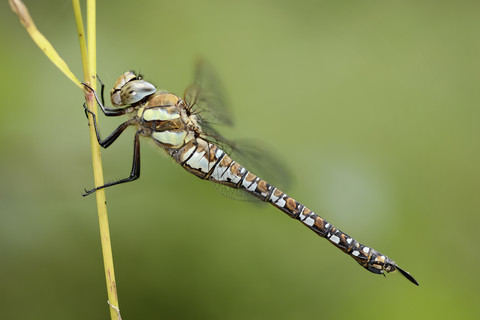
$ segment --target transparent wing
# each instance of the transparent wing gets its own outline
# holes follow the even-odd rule
[[[286,190],[291,184],[292,180],[292,176],[290,172],[282,162],[279,156],[259,141],[244,140],[235,142],[227,141],[223,137],[219,136],[214,137],[210,136],[205,136],[204,138],[216,144],[221,148],[237,162],[252,173],[265,180],[269,183],[282,190]],[[258,200],[243,190],[235,189],[219,184],[215,184],[215,188],[222,194],[230,198],[238,200]]]
[[[231,111],[228,107],[228,104],[223,93],[224,92],[219,78],[211,65],[204,60],[199,60],[196,67],[193,84],[188,87],[184,95],[184,100],[190,107],[193,114],[201,115],[201,121],[217,125],[224,125],[233,126],[233,119]]]
[[[227,104],[219,78],[211,65],[204,60],[199,60],[196,67],[195,75],[193,84],[185,91],[184,100],[190,108],[191,113],[197,115],[202,131],[202,137],[219,146],[237,162],[248,170],[275,186],[282,189],[290,185],[292,176],[276,155],[260,142],[254,141],[242,141],[232,142],[223,137],[214,127],[216,125],[233,125],[232,114]],[[230,198],[241,200],[256,200],[256,198],[241,190],[230,188],[224,185],[218,184],[214,184],[217,190],[224,195]]]
[[[290,172],[281,160],[277,153],[260,141],[244,140],[233,143],[220,143],[221,147],[237,162],[248,170],[276,187],[285,190],[292,184],[292,176]]]

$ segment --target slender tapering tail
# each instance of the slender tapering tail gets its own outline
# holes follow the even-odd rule
[[[349,255],[370,272],[381,274],[392,272],[398,269],[400,273],[413,283],[418,285],[417,281],[407,272],[397,266],[395,262],[377,251],[360,243],[325,220],[306,207],[277,188],[247,170],[235,161],[222,150],[214,144],[200,138],[196,138],[172,155],[185,169],[203,179],[207,179],[235,188],[244,190],[263,201],[269,202],[292,218],[297,219],[318,235],[328,240],[338,248]]]
[[[300,221],[306,226],[320,236],[327,239],[338,248],[355,259],[358,263],[371,272],[378,274],[383,274],[392,272],[398,269],[403,276],[418,286],[418,282],[407,272],[397,266],[395,262],[379,252],[360,243],[352,237],[338,229],[328,222],[303,205],[276,188],[275,187],[271,195],[272,196],[264,200],[272,203],[276,207],[288,214],[291,217]],[[262,183],[262,180],[257,177],[257,183]],[[254,194],[254,191],[247,191]]]

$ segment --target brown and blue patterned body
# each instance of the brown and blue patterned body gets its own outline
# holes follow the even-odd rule
[[[178,163],[189,172],[204,180],[208,180],[237,189],[242,189],[261,200],[270,203],[291,217],[302,222],[306,226],[320,236],[327,239],[342,251],[348,254],[369,271],[380,274],[397,270],[414,284],[419,284],[409,273],[403,270],[392,260],[369,247],[362,244],[338,229],[306,207],[277,188],[254,174],[233,159],[219,146],[211,141],[223,141],[220,137],[211,139],[215,131],[208,126],[208,122],[192,111],[193,105],[205,103],[207,96],[201,94],[200,87],[193,86],[185,92],[186,102],[174,94],[158,91],[154,85],[142,79],[131,70],[120,76],[111,92],[111,102],[117,109],[105,108],[96,95],[97,102],[106,116],[131,115],[131,119],[123,123],[105,139],[101,139],[94,113],[85,108],[94,117],[97,140],[104,149],[111,145],[128,126],[135,125],[137,129],[134,142],[134,158],[131,172],[129,177],[111,182],[86,191],[84,195],[88,195],[100,189],[132,181],[140,177],[140,135],[149,138],[162,148]],[[218,116],[219,123],[229,124],[228,118]],[[217,96],[212,105],[223,103]]]
[[[229,186],[233,188],[242,189],[263,201],[269,202],[292,218],[299,220],[306,226],[320,236],[327,239],[344,252],[352,256],[357,262],[370,271],[376,273],[390,272],[395,270],[395,262],[378,252],[358,242],[332,225],[299,202],[246,169],[215,145],[199,138],[181,148],[173,157],[188,171],[203,179],[206,179]]]
[[[164,148],[171,156],[189,172],[202,179],[208,180],[238,189],[242,189],[263,201],[270,203],[291,217],[300,221],[306,226],[320,236],[327,239],[341,250],[354,258],[357,262],[370,271],[376,273],[391,272],[397,269],[395,262],[375,250],[360,243],[353,238],[338,229],[306,207],[283,192],[249,171],[234,160],[219,147],[202,137],[202,132],[195,115],[190,114],[187,104],[177,96],[169,93],[157,93],[150,98],[147,103],[138,109],[137,116],[144,135],[149,136],[160,146]]]

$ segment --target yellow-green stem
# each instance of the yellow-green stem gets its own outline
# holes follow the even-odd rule
[[[102,250],[107,290],[111,319],[114,320],[120,319],[120,315],[118,307],[118,298],[114,270],[113,258],[112,253],[105,195],[104,189],[100,189],[96,193],[97,207],[99,222]],[[95,0],[87,0],[87,36],[88,46],[86,46],[80,6],[78,0],[72,0],[76,18],[82,56],[84,75],[85,80],[90,84],[93,89],[96,89],[96,17]],[[93,121],[93,117],[89,114],[90,137],[95,188],[104,184],[100,148],[97,140]],[[97,114],[96,102],[92,92],[88,91],[85,93],[88,109]]]
[[[87,0],[87,13],[88,51],[85,39],[85,35],[79,0],[72,0],[79,38],[85,81],[89,83],[92,88],[96,89],[96,49],[95,0]],[[96,192],[101,241],[107,287],[108,301],[110,308],[111,320],[121,320],[120,312],[118,306],[118,299],[114,271],[106,205],[105,194],[103,189]],[[22,23],[33,40],[53,63],[76,85],[83,90],[84,88],[80,82],[70,70],[68,66],[58,54],[50,43],[39,31],[36,27],[26,7],[21,0],[9,0],[10,7],[19,17]],[[93,117],[89,114],[90,137],[95,186],[97,187],[104,184],[100,153],[100,147],[97,141],[93,121]],[[97,110],[95,100],[92,92],[85,90],[85,99],[90,110],[96,114]]]

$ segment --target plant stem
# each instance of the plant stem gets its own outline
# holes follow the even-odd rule
[[[106,205],[105,192],[104,188],[96,191],[97,208],[99,221],[100,233],[105,274],[111,319],[116,320],[121,318],[118,306],[118,298],[114,270],[107,211]],[[87,81],[93,89],[96,89],[96,16],[95,0],[87,0],[87,36],[88,46],[86,45],[80,7],[79,0],[72,0],[76,19],[79,37],[85,81]],[[92,115],[88,114],[90,133],[90,137],[95,188],[104,184],[100,148],[96,137]],[[96,102],[92,91],[86,91],[85,96],[88,108],[97,115]]]
[[[96,90],[96,26],[95,21],[96,17],[95,0],[87,0],[87,20],[88,42],[88,51],[85,39],[85,35],[79,0],[72,0],[80,44],[81,54],[85,81],[89,83],[92,88]],[[115,278],[106,204],[104,189],[96,191],[97,206],[99,221],[101,241],[108,295],[108,303],[112,320],[121,320],[120,312],[118,306],[118,299]],[[26,7],[21,0],[9,0],[10,7],[19,17],[21,22],[33,40],[53,63],[73,82],[80,88],[84,90],[84,87],[71,71],[66,63],[58,54],[51,44],[40,32],[36,27]],[[100,147],[97,142],[92,115],[88,114],[90,130],[90,137],[95,186],[100,186],[104,184],[100,151]],[[89,109],[97,115],[96,102],[92,91],[85,91],[85,98]]]
[[[108,301],[107,302],[110,307],[110,315],[112,320],[121,320],[120,311],[118,304],[117,288],[113,266],[112,247],[110,241],[110,234],[108,223],[107,207],[105,197],[105,190],[101,189],[96,192],[97,202],[98,217],[100,228],[100,237],[102,245],[103,261],[105,269],[105,277],[107,284]],[[85,41],[85,34],[79,0],[72,0],[80,45],[85,82],[88,82],[93,89],[96,89],[96,51],[95,0],[87,0],[87,13],[88,51]],[[9,0],[10,7],[18,16],[21,22],[33,40],[40,48],[55,66],[61,71],[80,88],[85,89],[80,82],[70,70],[65,62],[55,50],[48,40],[40,32],[37,28],[25,5],[19,0]],[[93,173],[96,187],[103,185],[103,172],[100,154],[100,146],[97,142],[92,114],[88,114],[88,121],[90,128],[90,141],[92,152]],[[85,99],[90,110],[97,115],[97,107],[93,92],[89,91],[85,91]]]

